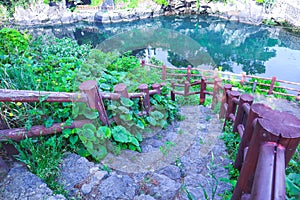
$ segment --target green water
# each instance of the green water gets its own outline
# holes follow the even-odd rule
[[[109,24],[80,23],[71,25],[43,27],[37,27],[33,29],[36,33],[53,34],[58,37],[62,37],[66,36],[76,39],[80,44],[89,43],[96,47],[106,51],[117,50],[121,52],[132,51],[135,55],[148,59],[153,56],[161,60],[167,64],[179,67],[185,67],[189,64],[205,68],[220,67],[224,70],[239,73],[243,71],[249,74],[255,74],[266,77],[277,76],[278,79],[300,82],[300,36],[288,32],[279,28],[263,26],[256,26],[223,20],[217,18],[198,16],[188,16],[184,17],[161,17],[157,18],[123,23]]]

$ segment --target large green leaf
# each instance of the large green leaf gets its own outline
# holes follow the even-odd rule
[[[108,110],[113,110],[117,109],[117,106],[112,104],[108,105],[108,109],[107,107]]]
[[[156,121],[153,117],[149,116],[150,117],[146,117],[147,121],[153,126],[154,126],[156,125]]]
[[[90,109],[85,109],[83,112],[83,114],[86,118],[91,119],[96,119],[99,115],[97,111]]]
[[[96,149],[93,150],[92,155],[95,159],[97,161],[102,160],[107,155],[107,151],[106,147],[102,145],[98,145]]]
[[[127,98],[125,98],[121,97],[120,100],[120,101],[123,106],[130,107],[134,105],[134,102]]]
[[[110,85],[103,83],[102,82],[99,86],[102,90],[107,91],[109,91],[111,89]]]
[[[300,182],[300,174],[292,173],[291,173],[286,177],[286,181],[287,191],[288,191],[290,195],[295,196],[296,196],[300,195],[300,186],[299,188]]]
[[[125,121],[131,121],[133,118],[131,114],[126,114],[124,115],[120,115],[120,118]]]
[[[112,135],[115,141],[123,143],[127,143],[131,141],[131,134],[122,126],[117,126],[113,127],[112,131]]]
[[[140,120],[137,120],[136,122],[136,126],[141,129],[144,129],[145,128],[145,124]]]
[[[139,146],[139,144],[138,140],[134,137],[132,135],[131,140],[130,142],[136,146]]]
[[[111,136],[111,131],[109,127],[105,126],[100,126],[102,127],[99,127],[96,134],[98,138],[103,139],[109,139]]]
[[[154,118],[155,120],[159,120],[164,118],[164,116],[161,112],[157,111],[154,111],[150,113],[150,116]]]
[[[119,106],[118,108],[121,112],[125,114],[129,114],[130,113],[129,109],[123,106]]]

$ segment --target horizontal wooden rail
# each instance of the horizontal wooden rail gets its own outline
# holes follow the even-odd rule
[[[58,133],[65,129],[81,128],[84,124],[91,123],[93,123],[89,120],[77,120],[79,121],[74,121],[71,125],[67,125],[64,123],[56,123],[51,126],[52,127],[46,128],[44,125],[32,126],[29,131],[24,128],[18,128],[10,129],[0,130],[0,141],[6,141],[9,139],[16,140],[18,141],[23,139],[27,137],[33,137]]]
[[[0,89],[0,102],[39,102],[44,97],[43,101],[46,102],[70,102],[74,101],[79,102],[86,102],[87,100],[87,96],[83,93],[76,93],[56,92],[35,91],[25,90],[18,90]]]

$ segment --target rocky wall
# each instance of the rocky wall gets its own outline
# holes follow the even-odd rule
[[[72,13],[65,5],[65,0],[53,6],[50,6],[43,3],[43,0],[38,0],[36,4],[30,6],[26,9],[17,6],[14,16],[14,23],[21,25],[43,25],[66,24],[82,21],[106,23],[124,22],[166,15],[197,14],[205,14],[246,23],[257,24],[257,25],[262,23],[264,19],[270,19],[272,18],[278,21],[282,21],[286,20],[296,26],[300,26],[300,3],[296,0],[287,1],[285,0],[276,0],[276,2],[271,8],[267,9],[262,4],[257,4],[255,0],[241,0],[229,1],[228,3],[220,2],[208,2],[204,0],[196,1],[198,0],[169,0],[169,5],[165,6],[157,5],[151,0],[140,1],[139,6],[133,9],[126,9],[122,8],[122,5],[116,5],[114,9],[107,10],[103,11],[97,8],[93,9],[89,7],[78,9]]]

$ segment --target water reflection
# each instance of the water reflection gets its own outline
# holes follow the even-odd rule
[[[300,70],[297,63],[300,63],[300,37],[292,34],[280,29],[263,26],[255,26],[222,20],[209,17],[191,16],[189,17],[162,17],[153,19],[122,23],[104,25],[96,24],[80,23],[66,26],[44,27],[37,27],[30,30],[36,33],[44,33],[61,37],[67,36],[75,39],[81,44],[91,44],[94,46],[106,51],[116,49],[122,52],[128,50],[132,50],[138,54],[150,55],[152,51],[157,58],[167,62],[175,66],[187,66],[189,63],[195,66],[208,64],[214,67],[222,66],[224,70],[236,72],[244,71],[248,74],[258,74],[270,76],[270,72],[275,75],[291,81],[299,81],[300,74]],[[293,72],[294,76],[284,76],[284,70]],[[295,60],[288,59],[289,55],[294,53],[296,55]],[[285,53],[278,53],[280,48],[285,48]],[[273,60],[281,60],[280,64]]]

